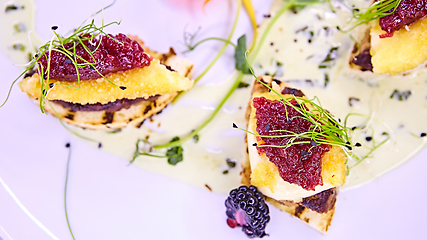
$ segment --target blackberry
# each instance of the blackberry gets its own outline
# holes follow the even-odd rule
[[[256,187],[251,185],[252,186],[240,186],[239,188],[231,190],[229,195],[225,202],[227,219],[227,224],[232,228],[238,226],[242,227],[242,231],[250,238],[259,237],[261,238],[267,235],[265,232],[265,228],[270,219],[269,213],[269,209],[265,202],[262,194],[258,191]]]

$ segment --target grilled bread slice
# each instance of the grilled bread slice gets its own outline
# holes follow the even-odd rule
[[[283,181],[280,177],[276,165],[270,162],[266,156],[258,154],[258,158],[263,159],[255,167],[250,164],[254,162],[249,159],[254,156],[253,150],[257,150],[249,143],[253,142],[249,139],[255,136],[247,134],[247,158],[242,167],[242,183],[246,185],[255,185],[265,195],[268,202],[282,210],[300,219],[321,232],[327,232],[332,220],[335,210],[335,205],[337,194],[337,190],[336,186],[343,185],[345,178],[345,170],[346,172],[345,161],[346,157],[344,151],[339,147],[333,146],[330,151],[324,154],[322,158],[322,176],[324,184],[330,186],[314,193],[311,191],[306,191],[299,200],[294,200],[274,199],[271,195],[268,185],[271,185],[271,179],[278,178]],[[301,91],[291,88],[285,83],[270,77],[265,76],[259,79],[269,86],[281,92],[289,92],[296,96],[303,97],[304,95]],[[253,96],[264,95],[268,95],[269,89],[256,80],[253,89]],[[249,122],[248,131],[254,131],[250,122],[254,121],[252,105],[249,104],[246,116]],[[257,169],[260,163],[270,167]],[[267,184],[267,188],[262,186]],[[304,191],[302,188],[298,191]],[[277,192],[281,189],[275,189]]]
[[[139,69],[134,69],[123,72],[118,72],[105,76],[118,85],[123,85],[128,88],[123,91],[102,79],[82,81],[79,89],[68,88],[59,86],[60,81],[51,80],[50,82],[59,85],[51,88],[48,97],[49,102],[45,106],[46,111],[70,124],[89,129],[106,129],[115,130],[131,125],[138,127],[142,124],[144,120],[162,111],[181,91],[185,91],[191,88],[194,82],[190,80],[193,70],[193,65],[188,61],[177,57],[172,48],[165,54],[158,53],[147,48],[139,38],[133,36],[132,38],[140,43],[147,53],[155,58],[149,66]],[[40,94],[39,77],[36,73],[20,82],[20,87],[36,104],[40,104],[39,98]],[[77,85],[77,82],[67,82],[66,85]]]

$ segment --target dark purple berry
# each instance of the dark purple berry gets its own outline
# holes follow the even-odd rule
[[[270,219],[268,206],[266,205],[262,194],[257,189],[257,188],[251,185],[252,186],[240,186],[239,188],[231,190],[229,196],[225,201],[227,220],[227,224],[232,228],[237,226],[242,227],[242,231],[250,238],[258,237],[261,238],[267,235],[265,232],[265,228]]]

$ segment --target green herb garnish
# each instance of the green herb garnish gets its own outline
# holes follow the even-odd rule
[[[247,67],[245,55],[247,50],[246,43],[246,35],[242,35],[238,40],[238,43],[236,48],[234,57],[235,59],[235,68],[245,74],[249,74],[250,72],[248,67]]]
[[[229,43],[230,44],[231,43],[231,39],[237,26],[238,21],[242,4],[242,0],[238,0],[238,4],[237,11],[232,28],[228,37],[226,40],[218,38],[212,38],[203,40],[197,44],[193,45],[191,41],[194,39],[195,35],[190,35],[190,39],[189,37],[190,43],[185,44],[188,46],[192,46],[192,48],[190,47],[188,48],[192,50],[201,43],[209,40],[214,39],[222,41],[224,41],[224,44],[215,57],[200,75],[194,79],[194,84],[196,84],[212,67],[225,51]],[[182,96],[186,92],[182,92],[178,94],[178,95],[173,101],[173,103],[176,103]]]
[[[405,91],[400,91],[396,89],[395,89],[391,95],[390,94],[390,99],[396,99],[400,101],[405,101],[411,96],[412,92],[412,91],[409,90]]]
[[[334,60],[338,57],[337,56],[338,47],[332,47],[329,51],[329,52],[323,61],[320,63],[319,68],[329,68],[334,64]]]
[[[183,161],[183,150],[182,146],[169,147],[166,153],[166,157],[168,158],[168,163],[172,165],[175,165],[180,162]],[[179,141],[179,137],[175,137],[170,141],[171,143]]]
[[[365,24],[366,24],[371,21],[390,15],[394,13],[401,2],[403,0],[382,0],[374,3],[368,8],[364,11],[362,12],[358,9],[353,9],[353,12],[352,10],[354,21],[349,25],[351,26],[348,30],[344,30],[344,32],[347,32],[352,30],[358,26]]]
[[[95,68],[96,62],[93,53],[99,48],[98,44],[94,49],[90,49],[82,43],[85,41],[91,41],[96,38],[108,37],[118,42],[116,39],[112,38],[104,32],[104,28],[114,24],[120,25],[120,22],[112,22],[105,25],[103,22],[101,27],[97,27],[93,19],[90,23],[85,25],[86,20],[73,32],[67,37],[63,37],[56,32],[57,27],[53,25],[52,30],[54,34],[54,38],[46,43],[38,49],[36,54],[32,60],[28,64],[28,66],[12,83],[5,100],[0,106],[3,107],[10,97],[11,91],[15,83],[26,73],[36,68],[39,74],[40,82],[40,88],[41,95],[39,100],[40,102],[40,108],[43,113],[47,113],[44,108],[46,102],[46,98],[50,89],[49,79],[51,55],[52,51],[60,52],[65,55],[74,66],[77,74],[78,87],[61,84],[57,85],[76,89],[80,89],[80,82],[79,69],[88,67],[94,69],[97,73],[114,86],[122,88],[124,86],[118,86],[109,80],[104,76]],[[76,46],[80,44],[90,56],[93,62],[90,62],[81,57],[76,54]],[[43,69],[43,65],[38,61],[43,57],[47,59],[47,69]],[[98,14],[104,10],[112,6],[116,1],[100,10],[91,16],[92,17]],[[65,47],[66,44],[73,45],[70,47]],[[79,60],[83,63],[78,63]]]
[[[220,110],[231,95],[234,91],[239,85],[242,81],[244,74],[240,71],[233,85],[225,95],[221,101],[217,106],[209,117],[202,124],[189,134],[187,136],[180,138],[180,140],[161,145],[153,146],[155,150],[173,147],[180,146],[185,142],[189,140],[201,131],[204,127],[208,125]],[[265,30],[261,36],[254,49],[253,52],[250,53],[248,61],[248,65],[251,65],[253,63],[265,41],[267,36],[271,30],[273,26],[282,14],[288,10],[293,6],[305,6],[316,3],[322,2],[323,0],[310,1],[300,0],[291,0],[277,12],[268,24]],[[239,5],[239,9],[241,6],[241,0],[238,1]],[[235,23],[235,25],[237,21],[237,17]]]
[[[193,139],[196,144],[199,140],[199,135],[195,135],[193,138]]]
[[[139,145],[141,141],[145,143],[147,143],[146,140],[138,139],[136,143],[136,149],[133,156],[132,161],[131,159],[130,164],[134,162],[138,156],[146,156],[160,158],[166,158],[166,156],[158,155],[156,155],[148,153],[149,152],[151,152],[151,147],[148,151],[148,152],[143,151],[143,152],[140,151],[140,147]]]
[[[278,146],[276,145],[256,145],[259,147],[275,147],[286,148],[294,145],[307,143],[312,145],[313,147],[322,144],[326,144],[340,146],[346,151],[351,148],[350,141],[350,137],[348,133],[349,128],[340,124],[331,114],[322,107],[318,98],[308,99],[301,97],[294,96],[286,98],[281,94],[259,79],[255,74],[250,66],[248,65],[251,72],[257,81],[269,89],[270,94],[274,93],[273,98],[284,103],[285,108],[290,107],[296,110],[301,115],[292,118],[301,118],[311,123],[311,125],[307,131],[299,134],[288,130],[276,130],[271,132],[280,132],[284,134],[280,135],[261,135],[239,128],[237,128],[255,136],[272,138],[281,137],[290,138],[285,145]],[[286,119],[291,121],[286,110]],[[290,103],[294,99],[297,104]]]
[[[70,149],[69,150],[67,163],[66,172],[65,184],[64,191],[64,206],[66,219],[69,230],[71,235],[73,239],[75,239],[71,228],[68,216],[67,205],[67,190],[68,184],[69,168],[71,156],[71,146],[68,142],[66,145],[66,147]]]
[[[243,82],[240,82],[237,88],[246,88],[250,86],[250,84],[242,81]]]
[[[19,10],[17,9],[22,8],[23,10],[24,6],[20,7],[17,6],[13,4],[10,5],[7,5],[5,9],[5,13],[6,13],[10,11]]]

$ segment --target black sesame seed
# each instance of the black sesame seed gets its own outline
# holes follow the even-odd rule
[[[427,136],[427,134],[423,132],[423,133],[420,134],[420,137],[424,137]]]
[[[372,140],[372,137],[368,136],[364,139],[369,142],[370,141]]]
[[[317,146],[317,143],[313,140],[311,140],[310,143],[312,146]]]
[[[354,131],[357,127],[355,126],[350,129]]]
[[[52,26],[51,29],[53,30],[57,30],[58,28],[58,26]]]
[[[121,91],[122,90],[126,90],[126,87],[124,86],[120,86]]]
[[[357,147],[361,147],[362,145],[358,142],[354,145]]]
[[[101,148],[102,147],[102,143],[100,142],[99,141],[98,148]]]
[[[229,170],[226,170],[221,173],[224,175],[225,175],[229,173]]]
[[[64,146],[67,148],[71,147],[70,146],[70,143],[68,143]]]
[[[257,146],[257,143],[255,143],[251,146]]]
[[[54,83],[50,83],[49,86],[49,88],[53,88],[54,87]]]
[[[227,158],[226,161],[227,165],[231,168],[234,168],[236,166],[236,162],[229,158]]]
[[[232,128],[238,128],[238,127],[234,122],[232,126],[234,127]]]

